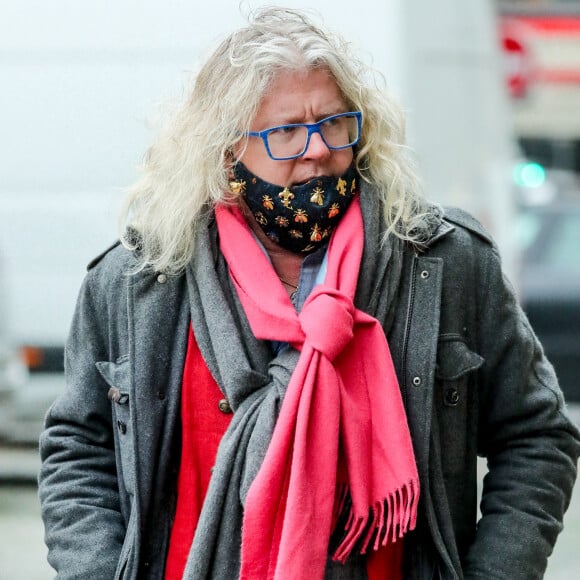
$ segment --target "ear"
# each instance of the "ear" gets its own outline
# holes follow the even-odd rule
[[[241,160],[245,152],[246,148],[248,144],[248,138],[240,137],[234,144],[229,147],[227,152],[231,159],[234,164]]]

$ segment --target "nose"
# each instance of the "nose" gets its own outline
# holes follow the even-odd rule
[[[321,159],[326,158],[331,155],[331,150],[327,146],[321,136],[319,132],[313,132],[310,137],[309,143],[307,148],[302,158],[313,159]]]

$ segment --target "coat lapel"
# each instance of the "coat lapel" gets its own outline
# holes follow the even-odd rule
[[[147,533],[168,537],[169,530],[143,529],[143,522],[169,525],[170,519],[153,511],[166,512],[172,508],[167,501],[174,496],[173,492],[179,463],[180,417],[180,394],[190,318],[184,276],[167,276],[163,274],[142,273],[128,279],[129,359],[133,365],[130,370],[132,377],[131,387],[134,404],[133,428],[136,456],[147,460],[136,462],[136,499],[139,504],[137,526],[143,540],[137,545],[148,546]],[[153,561],[164,561],[164,554],[146,554]],[[167,546],[162,542],[150,542],[162,551]]]

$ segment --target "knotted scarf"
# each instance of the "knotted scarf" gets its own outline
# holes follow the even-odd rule
[[[235,207],[218,206],[216,213],[221,248],[237,293],[255,337],[259,339],[286,342],[301,353],[290,379],[265,457],[247,492],[243,517],[240,579],[269,578],[284,579],[323,578],[330,536],[342,512],[348,510],[344,534],[333,556],[343,563],[355,548],[363,553],[397,539],[415,526],[419,484],[409,432],[396,376],[384,332],[379,321],[353,305],[363,250],[363,225],[359,203],[357,198],[346,213],[331,240],[328,249],[328,268],[324,284],[316,286],[298,315],[268,260],[257,244],[240,210]]]

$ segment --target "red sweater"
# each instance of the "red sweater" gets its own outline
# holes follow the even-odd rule
[[[178,480],[176,513],[171,535],[165,576],[165,580],[181,580],[211,475],[211,469],[214,464],[219,443],[232,418],[231,413],[221,412],[219,404],[224,397],[204,361],[192,331],[190,327],[183,379],[181,408],[182,428],[182,455]]]
[[[182,428],[182,455],[178,480],[176,513],[171,535],[165,575],[165,580],[181,580],[208,487],[220,440],[227,429],[232,418],[223,395],[211,374],[201,354],[191,328],[190,327],[183,379],[181,408]],[[367,570],[369,580],[402,580],[402,540],[372,554],[368,559]]]

